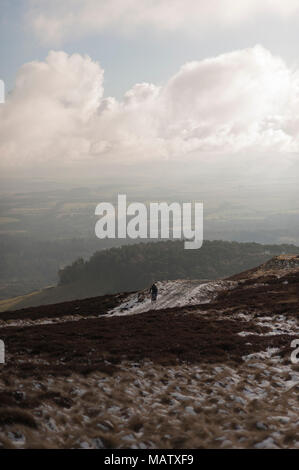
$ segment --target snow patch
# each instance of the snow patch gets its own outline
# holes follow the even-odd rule
[[[196,305],[210,303],[221,291],[233,288],[237,283],[232,281],[215,281],[205,282],[190,280],[175,280],[173,281],[161,281],[156,283],[158,288],[158,297],[156,302],[152,303],[150,299],[149,290],[144,290],[137,293],[131,294],[117,307],[109,311],[106,317],[126,315],[140,313],[155,309],[158,310],[167,308],[182,307],[190,305]]]

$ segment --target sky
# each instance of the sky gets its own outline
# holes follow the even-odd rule
[[[0,77],[5,83],[7,92],[5,104],[0,104],[0,170],[2,179],[39,177],[70,178],[75,181],[96,177],[110,179],[114,174],[136,178],[138,174],[162,175],[166,185],[168,173],[179,182],[182,175],[194,184],[196,175],[219,191],[222,174],[233,174],[240,185],[247,185],[251,175],[257,183],[289,179],[296,185],[298,181],[299,121],[299,63],[297,51],[299,24],[299,2],[295,0],[197,0],[19,0],[0,0]]]

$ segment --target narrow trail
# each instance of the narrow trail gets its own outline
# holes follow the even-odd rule
[[[148,290],[144,290],[137,293],[131,294],[119,305],[113,309],[109,311],[106,317],[126,315],[141,313],[151,310],[156,310],[209,303],[222,291],[233,288],[238,283],[231,281],[224,281],[220,280],[207,282],[196,280],[176,280],[172,281],[163,281],[157,282],[158,292],[158,297],[155,303],[151,302]]]

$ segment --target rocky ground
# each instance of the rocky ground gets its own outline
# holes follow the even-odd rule
[[[6,364],[0,366],[0,446],[6,448],[238,448],[299,448],[299,404],[298,400],[299,366],[291,362],[292,341],[299,338],[299,257],[276,257],[262,266],[227,280],[207,282],[181,280],[158,283],[159,293],[157,304],[151,305],[146,292],[108,296],[2,313],[0,319],[0,338],[5,342]]]

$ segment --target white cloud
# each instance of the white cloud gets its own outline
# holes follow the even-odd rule
[[[89,126],[91,121],[97,110],[103,96],[103,72],[99,65],[93,62],[87,57],[82,57],[76,54],[69,57],[65,52],[50,52],[45,62],[32,62],[24,65],[18,72],[15,89],[7,99],[6,104],[0,107],[0,146],[1,162],[3,166],[14,166],[63,160],[67,160],[70,154],[72,159],[81,158],[84,150],[88,144],[84,135],[85,126]]]
[[[298,14],[299,10],[298,0],[199,0],[65,0],[32,0],[28,15],[29,24],[43,41],[50,44],[56,44],[63,40],[71,37],[110,30],[119,33],[125,33],[134,31],[139,28],[148,27],[163,31],[182,30],[187,32],[222,26],[228,26],[242,23],[262,15],[273,15],[279,17],[287,17],[291,15]]]
[[[260,46],[249,49],[236,51],[201,61],[186,64],[161,87],[146,83],[137,84],[119,101],[112,97],[103,99],[103,70],[99,64],[77,54],[69,56],[63,52],[50,52],[45,62],[32,62],[24,65],[19,71],[15,88],[5,103],[0,106],[0,151],[2,168],[33,167],[39,165],[43,168],[80,167],[87,168],[90,163],[149,161],[162,158],[183,160],[190,157],[200,159],[203,152],[237,152],[247,150],[289,152],[299,152],[299,76],[297,71],[290,70],[282,60]]]

